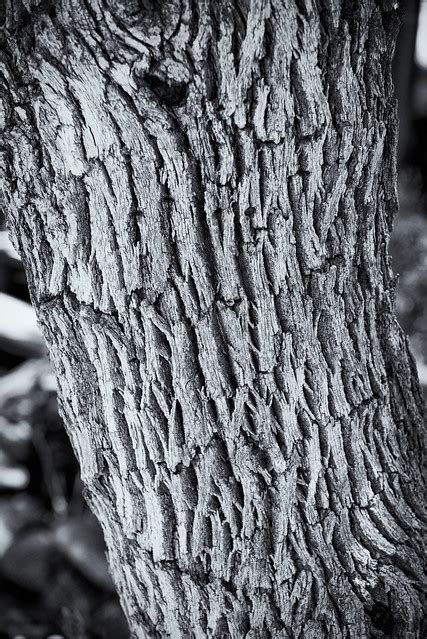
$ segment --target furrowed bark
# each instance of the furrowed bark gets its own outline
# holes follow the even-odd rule
[[[393,313],[395,281],[388,257],[388,238],[396,208],[396,111],[389,71],[398,22],[396,4],[384,1],[288,0],[125,2],[66,0],[58,3],[13,2],[6,11],[1,65],[4,189],[12,238],[23,259],[33,300],[57,375],[63,416],[80,463],[88,500],[104,528],[111,570],[135,637],[421,637],[421,402],[413,359]]]

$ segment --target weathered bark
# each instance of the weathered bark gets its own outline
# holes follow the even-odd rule
[[[395,282],[386,249],[395,208],[396,116],[389,69],[398,20],[394,1],[297,0],[114,2],[71,0],[53,4],[27,1],[8,8],[2,58],[5,191],[11,233],[25,265],[32,296],[58,378],[63,414],[80,463],[89,501],[104,528],[113,575],[136,637],[419,637],[421,630],[421,403],[414,364],[393,312]]]

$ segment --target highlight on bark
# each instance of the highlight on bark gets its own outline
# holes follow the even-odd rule
[[[386,0],[170,0],[155,2],[148,0],[9,0],[2,4],[1,59],[2,190],[11,236],[25,266],[32,298],[58,380],[62,414],[80,464],[88,501],[104,529],[112,575],[135,637],[304,637],[420,637],[422,608],[421,400],[414,363],[393,311],[395,281],[388,256],[388,240],[396,209],[396,109],[390,67],[399,21],[397,3]]]

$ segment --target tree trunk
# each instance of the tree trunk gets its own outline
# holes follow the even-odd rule
[[[396,111],[390,69],[398,22],[396,3],[385,0],[272,0],[64,1],[8,0],[2,53],[4,189],[12,238],[23,259],[32,297],[57,375],[62,412],[81,467],[87,497],[104,530],[112,573],[135,637],[257,638],[416,637],[421,636],[421,403],[414,363],[393,312],[395,284],[387,249],[396,203]]]

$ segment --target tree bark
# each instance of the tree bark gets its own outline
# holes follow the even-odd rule
[[[396,280],[389,265],[388,238],[396,209],[396,110],[391,81],[391,59],[399,20],[395,1],[299,0],[138,1],[64,0],[58,3],[10,0],[4,19],[2,59],[3,182],[11,235],[25,266],[31,294],[58,379],[62,413],[80,463],[88,500],[104,529],[113,576],[135,637],[286,638],[421,637],[421,401],[414,363],[393,311]]]

